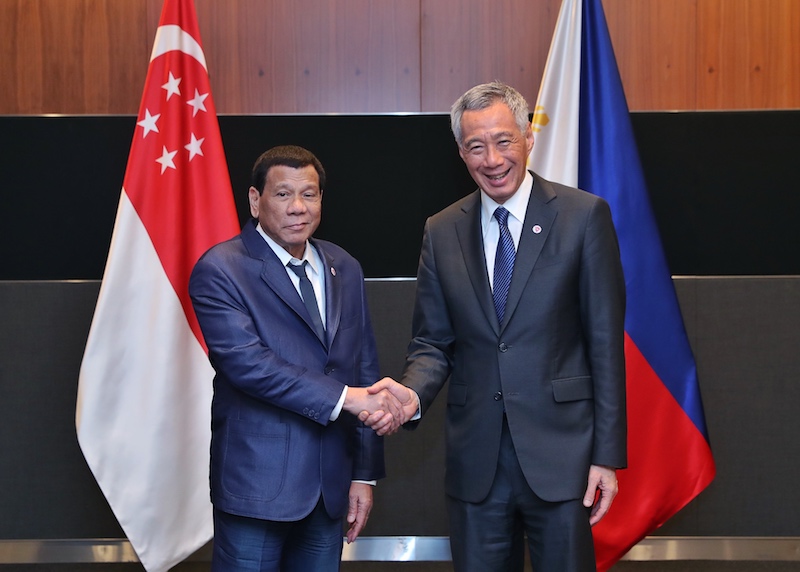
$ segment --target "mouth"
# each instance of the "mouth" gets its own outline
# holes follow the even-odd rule
[[[485,175],[485,176],[489,181],[494,182],[498,182],[502,181],[510,172],[511,170],[509,167],[509,169],[499,174],[495,175]]]

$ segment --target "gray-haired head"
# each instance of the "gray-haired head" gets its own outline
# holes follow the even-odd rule
[[[502,102],[510,109],[521,132],[525,132],[530,124],[529,117],[529,107],[524,97],[512,87],[499,81],[477,85],[469,90],[456,100],[450,110],[451,128],[457,143],[461,148],[463,141],[461,125],[461,121],[464,111],[482,110],[498,102]]]

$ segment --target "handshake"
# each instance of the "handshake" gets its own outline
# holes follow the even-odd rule
[[[353,414],[379,435],[390,435],[397,432],[399,428],[416,414],[419,408],[419,402],[418,397],[414,391],[390,378],[385,377],[369,387],[348,387],[343,409]]]

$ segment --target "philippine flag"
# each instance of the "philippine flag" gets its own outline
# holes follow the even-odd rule
[[[121,194],[105,271],[80,371],[76,417],[77,436],[86,461],[144,567],[151,572],[166,571],[212,539],[213,529],[208,479],[213,372],[188,294],[188,279],[195,262],[206,249],[238,233],[239,225],[192,0],[166,0],[155,40]]]
[[[629,114],[602,7],[601,0],[563,0],[533,118],[535,142],[529,163],[532,169],[547,179],[579,187],[608,200],[619,238],[627,291],[625,350],[627,380],[629,468],[618,472],[620,490],[608,515],[593,529],[599,571],[607,570],[635,544],[666,521],[700,493],[714,479],[715,467],[710,448],[694,361],[647,194]]]

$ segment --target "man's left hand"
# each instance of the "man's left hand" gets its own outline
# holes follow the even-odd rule
[[[591,465],[589,472],[587,489],[584,496],[583,503],[585,507],[592,507],[590,514],[590,525],[594,526],[603,518],[608,511],[614,498],[618,492],[618,482],[616,476],[616,470],[612,468],[598,465]],[[596,497],[599,491],[599,498]]]
[[[349,493],[349,508],[347,516],[347,521],[349,525],[346,536],[348,544],[354,542],[366,524],[373,505],[373,489],[372,485],[364,483],[352,482]]]

